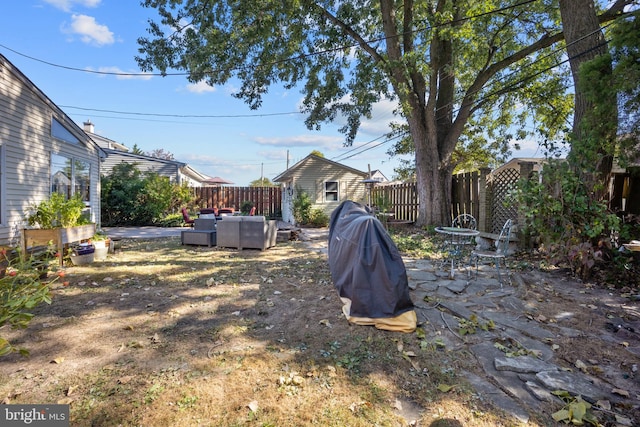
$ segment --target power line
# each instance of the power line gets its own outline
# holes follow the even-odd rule
[[[0,43],[1,47],[25,58],[54,67],[72,71],[101,75],[105,75],[125,77],[156,77],[179,76],[188,76],[192,74],[191,72],[133,73],[103,71],[74,67],[55,63],[28,55],[13,49]],[[369,44],[389,40],[387,39],[397,38],[409,34],[419,33],[437,28],[456,24],[512,9],[534,2],[535,0],[526,0],[514,5],[508,6],[467,17],[460,18],[438,24],[432,25],[398,34],[391,36],[387,36],[366,40],[365,43]],[[256,66],[276,65],[280,63],[285,62],[302,59],[318,55],[335,52],[339,52],[349,48],[359,47],[358,43],[312,52]],[[201,75],[207,75],[215,70],[206,70],[197,73]],[[236,70],[241,70],[247,66],[236,67]],[[224,71],[232,71],[235,69],[232,68]],[[175,32],[169,37],[173,38]]]
[[[58,105],[62,108],[77,109],[77,110],[90,111],[129,115],[148,116],[163,117],[186,118],[243,118],[266,117],[303,114],[300,112],[289,112],[267,113],[247,114],[225,115],[205,115],[183,114],[173,114],[151,113],[133,112],[99,109],[62,105]]]

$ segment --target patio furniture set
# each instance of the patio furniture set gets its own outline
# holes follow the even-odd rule
[[[227,215],[219,210],[220,217],[213,213],[200,213],[199,218],[193,219],[192,228],[181,231],[181,244],[186,245],[205,245],[209,247],[214,246],[242,249],[257,249],[264,250],[275,245],[277,236],[277,221],[268,219],[263,216],[245,216],[233,215],[233,211],[229,211]]]
[[[436,227],[434,231],[443,236],[441,249],[445,255],[444,262],[450,266],[449,278],[454,279],[456,265],[464,265],[470,278],[469,266],[475,265],[475,276],[477,280],[479,264],[482,260],[488,260],[494,263],[498,274],[498,280],[502,287],[503,279],[499,264],[503,264],[509,274],[507,261],[513,221],[509,218],[503,226],[501,232],[495,241],[494,248],[483,248],[480,244],[476,246],[476,238],[481,234],[477,229],[477,223],[474,217],[468,214],[462,214],[453,220],[451,227]],[[469,261],[464,262],[467,256]]]

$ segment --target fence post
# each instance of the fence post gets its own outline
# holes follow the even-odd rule
[[[491,232],[492,227],[491,208],[491,191],[489,187],[488,176],[491,172],[491,168],[480,168],[479,183],[478,206],[479,204],[478,230],[480,231]]]
[[[526,226],[526,221],[525,214],[523,209],[518,209],[518,219],[517,217],[518,225],[517,232],[518,238],[521,243],[521,247],[528,249],[531,247],[530,236],[529,231]],[[519,162],[520,172],[520,179],[527,180],[532,179],[534,168],[535,162],[523,161]]]

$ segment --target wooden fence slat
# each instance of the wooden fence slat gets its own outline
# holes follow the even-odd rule
[[[280,187],[193,187],[192,189],[195,196],[195,203],[198,208],[214,208],[231,207],[236,210],[240,210],[243,202],[247,201],[251,201],[256,208],[256,214],[263,215],[273,218],[281,217],[281,209],[282,195]]]

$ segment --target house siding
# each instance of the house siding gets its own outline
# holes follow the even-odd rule
[[[309,157],[290,172],[284,185],[286,195],[286,188],[291,185],[294,190],[293,199],[301,189],[309,194],[313,203],[312,207],[320,209],[330,216],[333,211],[345,200],[352,200],[361,203],[366,203],[367,195],[365,186],[361,181],[366,178],[366,173],[358,174],[338,164],[330,163],[314,157]],[[336,181],[339,185],[339,199],[335,201],[326,201],[324,195],[324,183],[328,181]],[[288,207],[283,204],[283,217],[285,221],[293,222],[292,219],[284,218]]]
[[[111,174],[112,169],[119,164],[126,163],[135,164],[137,169],[142,172],[154,172],[162,176],[166,176],[174,183],[179,183],[181,179],[181,174],[179,174],[179,168],[177,163],[153,159],[147,159],[141,156],[130,155],[118,150],[105,150],[108,156],[103,161],[101,168],[101,173],[106,176]]]
[[[91,220],[98,223],[100,217],[99,188],[99,149],[80,129],[25,77],[17,73],[15,69],[4,57],[0,56],[0,151],[2,155],[2,185],[0,189],[0,245],[18,245],[21,231],[26,225],[25,218],[28,208],[48,198],[50,194],[50,161],[52,153],[88,162],[90,166],[90,210]],[[51,122],[53,118],[66,125],[67,129],[79,140],[80,144],[74,144],[51,137]]]

